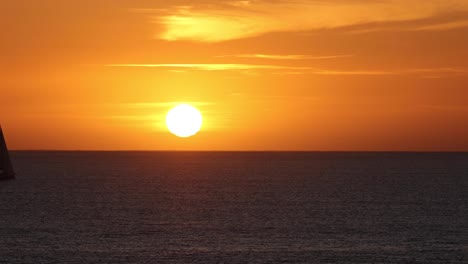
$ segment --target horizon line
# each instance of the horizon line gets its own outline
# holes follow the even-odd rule
[[[9,152],[217,152],[236,153],[234,152],[244,153],[248,152],[253,153],[266,153],[264,152],[277,153],[468,153],[468,150],[130,150],[110,150],[106,149],[86,150],[84,149],[78,150],[42,149],[10,149]]]

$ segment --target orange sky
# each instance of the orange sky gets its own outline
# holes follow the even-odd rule
[[[459,150],[468,151],[468,0],[325,0],[321,1],[291,0],[224,1],[214,0],[187,1],[137,0],[106,1],[84,0],[6,0],[0,2],[0,120],[11,149],[208,150]],[[164,125],[164,114],[178,102],[191,103],[202,111],[205,123],[201,132],[190,139],[180,139],[169,133]]]

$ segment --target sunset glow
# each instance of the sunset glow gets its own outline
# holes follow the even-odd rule
[[[383,0],[345,1],[341,0],[307,1],[227,0],[171,1],[153,0],[92,1],[26,0],[22,1],[1,1],[0,84],[0,121],[11,149],[174,150],[394,150],[402,151],[468,150],[468,88],[468,0]],[[186,102],[203,113],[203,132],[184,141],[167,132],[166,113],[180,102]]]

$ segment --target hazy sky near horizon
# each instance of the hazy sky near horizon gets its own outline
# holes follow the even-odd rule
[[[468,0],[276,0],[227,1],[211,0],[184,1],[140,0],[101,1],[89,0],[2,0],[0,6],[0,120],[11,149],[251,150],[468,150]],[[204,118],[203,130],[193,138],[181,139],[170,134],[164,126],[164,114],[178,102],[190,103],[200,109]]]

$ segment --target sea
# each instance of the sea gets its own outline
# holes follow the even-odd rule
[[[18,151],[10,153],[17,175],[16,180],[0,182],[0,263],[295,263],[468,263],[468,153],[326,152],[73,152]]]

